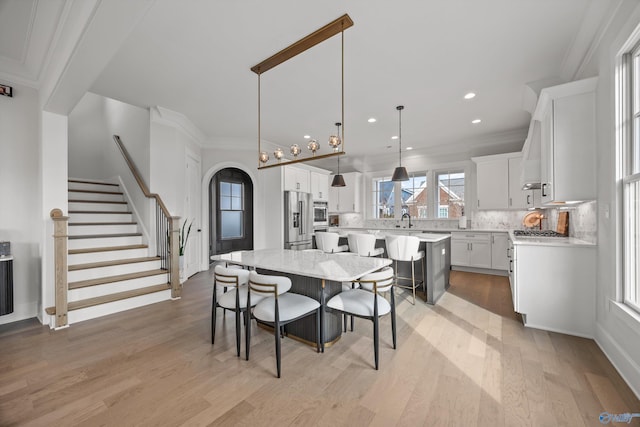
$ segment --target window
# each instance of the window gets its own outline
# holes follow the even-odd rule
[[[438,187],[437,202],[438,200],[437,218],[460,218],[464,213],[464,201],[465,175],[463,171],[450,171],[446,172],[440,172],[436,173],[436,180],[438,183]]]
[[[373,190],[372,198],[373,202],[373,218],[377,219],[394,218],[395,190],[395,184],[390,177],[374,179],[372,186]]]
[[[408,213],[412,218],[421,219],[427,219],[427,178],[425,173],[413,175],[408,181],[401,182],[402,198],[402,213]]]
[[[219,197],[221,217],[221,239],[233,239],[242,238],[244,234],[243,225],[244,210],[243,203],[243,184],[221,181],[220,184],[220,197]]]
[[[624,303],[640,312],[640,147],[640,45],[637,45],[622,56],[620,89],[619,95],[621,98],[619,116],[622,121],[622,146],[623,168],[622,172],[623,198],[623,238],[624,246],[623,295]]]

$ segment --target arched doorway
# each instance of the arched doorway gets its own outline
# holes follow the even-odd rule
[[[212,178],[209,185],[209,254],[212,255],[239,250],[248,250],[253,249],[253,186],[252,181],[248,174],[237,168],[229,168],[218,171]]]

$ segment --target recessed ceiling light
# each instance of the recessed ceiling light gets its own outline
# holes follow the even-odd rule
[[[474,124],[478,124],[481,123],[481,119],[475,119],[470,123]]]
[[[406,147],[406,150],[411,150],[414,148],[412,147]]]
[[[377,119],[376,119],[372,117],[373,118],[369,118],[368,121],[369,123],[373,123],[377,121]]]
[[[304,135],[304,139],[310,139],[310,135]]]
[[[398,138],[398,136],[392,136],[391,139],[393,140],[397,140]]]
[[[476,95],[475,93],[471,92],[468,93],[464,95],[464,99],[468,99],[467,100],[474,98]]]

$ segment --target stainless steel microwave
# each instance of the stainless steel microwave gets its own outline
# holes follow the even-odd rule
[[[328,203],[320,201],[314,201],[313,218],[314,218],[313,223],[314,228],[323,227],[328,227]]]

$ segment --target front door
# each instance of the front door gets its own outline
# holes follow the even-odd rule
[[[251,179],[245,172],[236,168],[226,168],[216,173],[210,182],[210,199],[211,203],[210,210],[210,255],[240,250],[253,250],[253,188]]]

